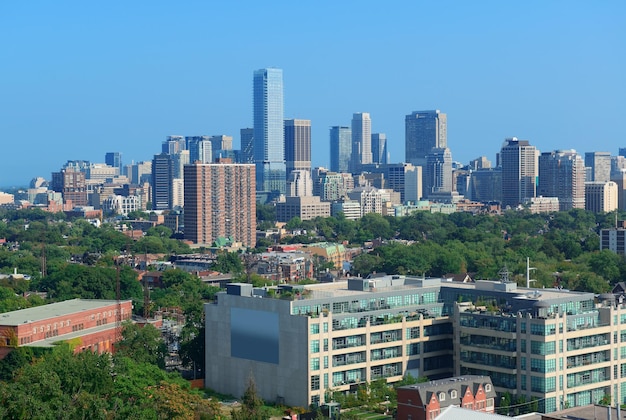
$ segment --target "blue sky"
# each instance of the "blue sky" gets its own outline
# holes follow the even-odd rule
[[[252,125],[252,72],[261,67],[279,67],[284,70],[285,118],[312,119],[313,165],[329,165],[328,128],[334,125],[349,125],[353,112],[370,112],[373,132],[387,133],[392,161],[404,160],[404,116],[416,110],[439,109],[448,114],[448,143],[454,160],[466,162],[483,154],[493,161],[506,136],[527,139],[541,150],[574,148],[581,153],[594,150],[616,152],[626,144],[626,2],[622,1],[314,1],[254,1],[104,1],[53,1],[0,1],[0,186],[25,185],[36,175],[48,178],[70,158],[102,162],[107,151],[122,151],[124,163],[151,159],[167,135],[231,134],[238,148],[240,128]]]

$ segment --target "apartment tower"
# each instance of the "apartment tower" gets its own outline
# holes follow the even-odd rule
[[[184,214],[185,238],[195,243],[210,245],[219,237],[232,237],[235,242],[241,242],[244,246],[255,247],[256,241],[255,165],[250,164],[215,163],[187,165],[184,169],[184,192],[185,210]]]
[[[351,134],[352,140],[352,147],[350,172],[355,174],[360,172],[361,165],[372,163],[371,130],[371,121],[369,113],[354,113],[352,121],[352,130]]]

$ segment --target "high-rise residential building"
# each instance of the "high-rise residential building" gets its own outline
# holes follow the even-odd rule
[[[240,139],[241,159],[241,163],[255,163],[254,158],[254,128],[241,128],[240,131]]]
[[[425,165],[427,155],[432,148],[447,148],[447,115],[437,110],[431,110],[427,111],[416,111],[405,117],[405,160],[410,163],[421,166]]]
[[[107,152],[105,155],[105,161],[106,165],[116,168],[117,168],[117,175],[123,175],[122,167],[123,169],[122,161],[122,157],[121,153],[117,152]]]
[[[286,173],[284,147],[284,113],[283,90],[283,74],[282,69],[272,68],[267,68],[254,71],[253,83],[254,151],[256,170],[256,190],[275,194],[285,194],[286,184]]]
[[[331,201],[338,200],[346,196],[348,192],[354,188],[354,180],[351,174],[347,173],[341,173],[331,172],[320,167],[317,171],[313,171],[315,176],[313,179],[313,194],[320,197],[322,201]]]
[[[622,169],[618,170],[614,169],[611,174],[611,181],[615,182],[617,187],[618,195],[618,209],[622,210],[626,209],[626,169]]]
[[[385,133],[372,133],[371,138],[371,143],[372,155],[373,163],[381,164],[385,164],[389,163],[388,160],[387,139]]]
[[[564,211],[576,208],[581,209],[585,209],[585,168],[582,158],[577,154],[575,150],[558,151],[546,152],[542,153],[539,157],[539,179],[537,191],[537,195],[547,197],[557,197],[559,200],[559,210]]]
[[[187,148],[189,152],[189,163],[193,163],[197,162],[202,163],[212,163],[213,161],[212,144],[210,136],[189,136],[185,138]]]
[[[215,163],[187,165],[184,169],[184,194],[185,208],[184,212],[185,238],[195,243],[211,245],[219,237],[232,237],[235,242],[240,242],[247,247],[254,247],[256,243],[255,165],[249,164]]]
[[[371,130],[371,121],[369,113],[353,113],[351,136],[352,140],[351,165],[350,170],[353,174],[359,173],[361,170],[361,165],[372,163]]]
[[[345,173],[349,172],[352,152],[352,133],[350,127],[336,126],[330,127],[330,170],[334,172],[341,172]]]
[[[537,168],[537,149],[526,140],[520,140],[513,137],[505,139],[499,155],[502,175],[502,209],[508,206],[514,207],[527,202],[532,198],[536,196],[536,181],[538,173]]]
[[[423,192],[426,197],[435,193],[452,192],[452,159],[450,150],[447,148],[433,148],[426,156],[426,162],[424,168],[424,177]]]
[[[587,152],[585,155],[585,167],[590,168],[588,174],[586,181],[605,182],[610,180],[611,170],[611,156],[610,152]]]
[[[422,176],[422,167],[416,166],[409,163],[392,163],[388,164],[372,164],[363,166],[363,170],[372,174],[383,174],[384,186],[378,188],[389,188],[400,193],[402,202],[410,201],[415,202],[422,198],[423,177]]]
[[[597,181],[593,182],[585,182],[585,209],[597,213],[602,213],[614,211],[618,208],[618,188],[616,183],[612,181],[603,182],[601,181]]]
[[[166,140],[162,144],[162,153],[170,154],[170,155],[178,153],[183,150],[186,150],[186,142],[184,136],[175,135],[167,136]]]
[[[179,152],[171,155],[170,155],[172,162],[172,178],[178,178],[183,179],[183,170],[184,166],[190,164],[190,155],[189,150],[183,150]]]
[[[172,197],[173,164],[171,156],[166,153],[160,153],[162,154],[155,155],[152,161],[152,210],[166,210],[171,209]]]
[[[288,119],[284,121],[284,142],[285,152],[286,170],[287,178],[293,170],[302,170],[311,171],[311,121],[300,119]]]

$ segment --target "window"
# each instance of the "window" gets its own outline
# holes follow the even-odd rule
[[[311,358],[310,365],[310,367],[312,371],[319,370],[320,366],[320,359],[318,358]]]
[[[490,392],[492,387],[491,388],[491,384],[486,384],[485,387],[485,392]]]
[[[440,392],[439,395],[439,401],[445,401],[445,394],[444,392]]]
[[[318,353],[320,350],[320,345],[319,340],[312,340],[310,344],[310,352],[313,353]]]
[[[310,327],[310,333],[313,334],[319,334],[319,324],[311,324]]]
[[[320,376],[318,375],[314,375],[312,376],[311,377],[311,390],[319,390],[320,388]]]
[[[456,390],[452,390],[450,393],[451,399],[455,399],[459,397],[456,395],[458,395]]]

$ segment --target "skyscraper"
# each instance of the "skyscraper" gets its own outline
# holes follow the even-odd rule
[[[155,155],[152,162],[152,210],[167,210],[171,208],[172,198],[172,181],[173,163],[170,155],[162,152],[161,154]]]
[[[538,195],[546,197],[557,197],[559,200],[559,210],[564,211],[576,208],[585,209],[585,170],[582,158],[577,154],[575,150],[568,150],[560,151],[543,152],[539,157],[539,179],[537,191]]]
[[[212,144],[211,140],[209,136],[190,136],[185,138],[187,147],[189,151],[189,163],[193,163],[197,162],[204,163],[210,163],[213,161]]]
[[[286,174],[284,150],[284,125],[283,114],[284,114],[282,69],[272,68],[256,70],[253,77],[253,110],[254,132],[254,151],[256,170],[256,190],[274,193],[285,193],[286,185]]]
[[[253,128],[241,128],[240,131],[240,139],[241,159],[241,163],[254,163],[254,132]]]
[[[337,172],[346,173],[349,171],[352,149],[351,140],[351,130],[349,127],[337,126],[330,127],[330,171]]]
[[[502,173],[502,209],[507,206],[514,207],[527,202],[536,195],[537,161],[537,151],[535,147],[530,145],[527,140],[520,140],[513,137],[505,139],[500,152],[500,162]]]
[[[175,135],[167,136],[166,140],[162,144],[162,153],[170,154],[174,154],[186,149],[186,142],[184,136]]]
[[[437,110],[432,110],[428,111],[416,111],[405,117],[405,161],[416,165],[423,166],[426,160],[426,156],[432,148],[447,148],[447,115]]]
[[[371,142],[372,154],[373,163],[382,164],[388,164],[387,138],[385,133],[373,133],[371,138]]]
[[[199,244],[211,244],[219,237],[232,237],[234,241],[242,243],[246,246],[255,247],[256,241],[255,165],[249,164],[216,163],[187,165],[184,169],[184,195],[185,209],[184,213],[185,233],[185,238]]]
[[[589,175],[586,181],[605,182],[610,180],[611,164],[611,156],[610,152],[587,152],[585,155],[585,167],[589,168]]]
[[[117,152],[107,152],[105,155],[105,161],[106,165],[116,168],[117,168],[117,175],[121,175],[123,174],[122,167],[122,157],[121,153]]]
[[[450,150],[447,148],[433,148],[426,156],[426,162],[424,172],[424,179],[423,192],[426,197],[434,193],[452,192],[452,159]]]
[[[286,171],[287,177],[289,180],[290,173],[295,170],[302,170],[311,171],[311,121],[300,119],[289,119],[284,121],[284,137],[285,149]]]
[[[359,174],[361,165],[372,163],[371,130],[371,121],[369,113],[354,113],[352,121],[352,147],[350,172]]]

